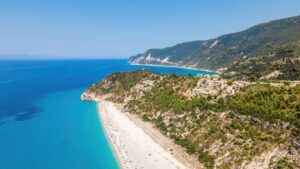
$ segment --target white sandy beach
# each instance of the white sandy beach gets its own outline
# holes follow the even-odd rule
[[[183,169],[188,168],[181,163],[181,162],[174,158],[172,154],[164,149],[158,144],[148,135],[143,131],[143,129],[135,125],[135,123],[123,113],[118,110],[113,103],[105,101],[99,101],[98,104],[99,116],[101,120],[112,147],[119,161],[122,168],[131,169]]]

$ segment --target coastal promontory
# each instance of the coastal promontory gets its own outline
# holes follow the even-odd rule
[[[299,103],[300,86],[298,81],[258,81],[254,82],[228,79],[223,79],[218,76],[181,76],[173,74],[161,74],[145,70],[111,74],[100,82],[93,85],[82,94],[82,99],[98,101],[105,100],[117,104],[122,113],[133,115],[141,119],[142,123],[150,124],[160,133],[186,152],[191,159],[196,159],[204,168],[280,168],[285,167],[296,168],[300,166],[300,124]]]

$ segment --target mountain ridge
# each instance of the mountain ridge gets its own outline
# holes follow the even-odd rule
[[[180,66],[203,69],[216,70],[227,68],[233,65],[233,64],[241,59],[252,57],[256,57],[265,51],[266,48],[273,47],[273,48],[289,46],[293,45],[300,49],[300,16],[295,16],[287,18],[270,21],[253,26],[245,30],[220,36],[219,37],[206,40],[202,40],[179,43],[173,46],[160,49],[150,49],[143,53],[130,57],[129,62],[133,64],[146,64],[165,65]]]

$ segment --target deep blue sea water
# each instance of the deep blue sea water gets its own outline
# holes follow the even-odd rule
[[[89,85],[102,79],[110,73],[115,72],[121,72],[142,69],[151,70],[162,73],[189,74],[193,75],[200,74],[212,74],[212,73],[187,69],[164,67],[140,66],[133,66],[128,64],[126,60],[36,60],[34,61],[0,61],[0,169],[113,169],[118,168],[118,166],[103,132],[102,127],[97,115],[96,104],[91,102],[83,102],[79,99],[81,94]]]

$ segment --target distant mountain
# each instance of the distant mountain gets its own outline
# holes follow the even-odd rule
[[[278,48],[293,47],[297,52],[297,48],[300,48],[300,16],[287,18],[273,21],[257,25],[243,31],[235,33],[224,35],[214,39],[197,41],[187,42],[175,45],[176,46],[169,47],[162,49],[148,49],[145,53],[130,57],[130,63],[135,64],[145,64],[168,65],[172,65],[190,67],[214,70],[231,67],[242,59],[255,58],[270,51],[274,51]]]

